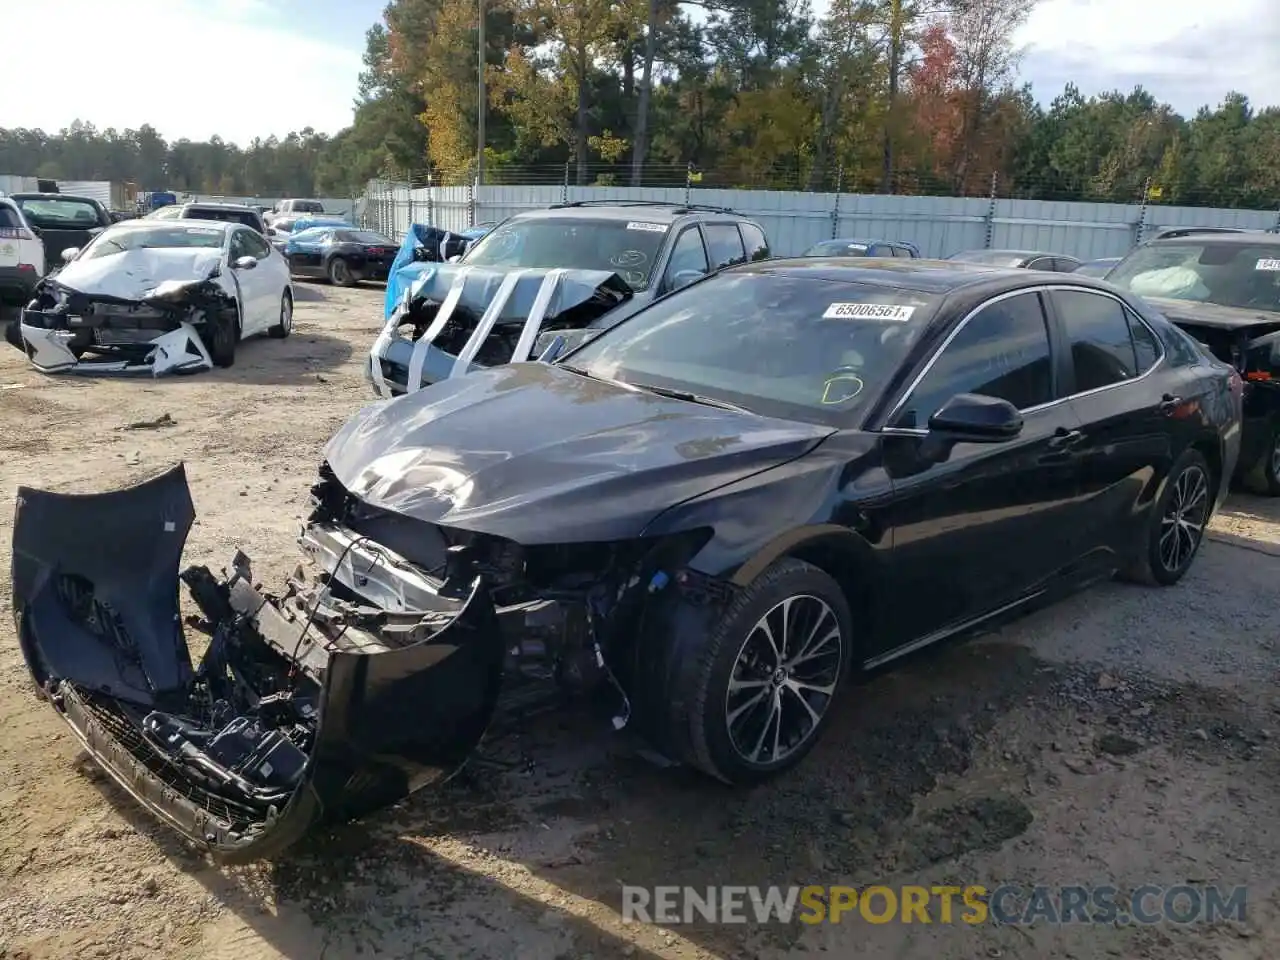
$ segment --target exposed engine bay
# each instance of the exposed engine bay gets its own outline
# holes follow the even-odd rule
[[[179,575],[200,614],[186,622],[210,638],[202,657],[193,664],[178,609],[178,566],[194,513],[182,465],[129,489],[80,497],[21,488],[14,537],[14,599],[21,647],[35,683],[99,763],[152,812],[227,863],[270,857],[322,822],[358,817],[456,773],[492,726],[602,690],[617,729],[627,725],[633,711],[627,688],[637,669],[634,643],[659,599],[700,596],[700,581],[680,564],[704,534],[607,543],[524,547],[501,538],[436,526],[377,509],[346,492],[326,464],[312,492],[313,509],[299,538],[305,559],[277,595],[254,584],[249,558],[240,553],[220,578],[204,566],[190,566]],[[91,524],[98,534],[89,544],[79,533]]]
[[[15,345],[24,351],[32,365],[43,372],[130,373],[168,374],[208,369],[214,364],[209,347],[216,324],[229,324],[233,331],[238,317],[237,297],[227,293],[216,275],[192,281],[165,280],[137,300],[82,292],[61,284],[55,276],[42,280],[16,326]]]

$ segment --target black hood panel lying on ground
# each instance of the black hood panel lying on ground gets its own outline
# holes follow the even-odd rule
[[[639,535],[647,523],[665,508],[806,453],[832,432],[830,428],[672,399],[617,383],[589,378],[550,364],[533,362],[501,366],[442,381],[428,390],[365,408],[343,426],[326,447],[326,459],[343,488],[371,506],[419,520],[503,537],[528,546],[540,543],[623,539]]]
[[[192,667],[178,607],[179,560],[194,514],[183,466],[126,490],[80,496],[20,488],[13,543],[14,607],[22,651],[34,680],[95,760],[152,813],[227,862],[249,861],[278,853],[318,823],[360,816],[454,773],[481,740],[495,708],[502,677],[503,642],[483,579],[464,570],[448,584],[453,611],[435,614],[434,622],[405,623],[404,642],[390,647],[384,631],[365,631],[363,614],[346,604],[339,628],[330,605],[343,606],[324,594],[290,603],[266,596],[239,576],[220,582],[202,566],[181,574],[209,624],[212,641],[200,665]]]

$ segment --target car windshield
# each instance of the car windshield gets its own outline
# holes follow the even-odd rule
[[[276,219],[272,224],[272,228],[278,232],[282,232],[287,233],[291,232],[296,221],[294,218],[286,218],[282,219]]]
[[[868,252],[868,245],[860,242],[843,240],[832,240],[818,243],[808,249],[804,255],[808,257],[835,256],[866,256]]]
[[[648,288],[655,261],[670,225],[642,220],[643,212],[638,212],[635,220],[571,219],[558,217],[509,221],[494,229],[470,247],[463,259],[467,265],[489,267],[564,268],[616,272],[634,291]]]
[[[91,201],[66,198],[32,198],[26,199],[14,198],[30,222],[42,228],[91,228],[101,225],[100,214],[97,207]]]
[[[973,251],[964,251],[953,255],[947,259],[957,261],[975,263],[996,266],[1017,267],[1028,258],[1027,254],[1016,252],[989,250],[977,250]]]
[[[1073,272],[1081,275],[1102,278],[1116,265],[1116,261],[1108,260],[1103,261],[1091,262],[1084,263]]]
[[[686,392],[739,406],[761,414],[830,425],[847,425],[859,410],[884,388],[935,311],[938,298],[913,291],[771,273],[729,272],[715,275],[660,300],[564,357],[564,366],[595,377]]]
[[[165,223],[142,227],[130,225],[107,230],[86,248],[81,258],[86,260],[109,256],[127,251],[144,249],[207,248],[221,248],[226,228],[211,226],[184,225],[180,223]]]
[[[293,212],[304,213],[324,213],[322,204],[317,201],[296,200],[292,202],[291,209]]]
[[[1280,312],[1280,244],[1254,244],[1198,240],[1154,244],[1137,248],[1107,275],[1107,281],[1141,296],[1200,302],[1221,306]]]

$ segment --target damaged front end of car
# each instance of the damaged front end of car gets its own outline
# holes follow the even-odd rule
[[[195,514],[182,465],[127,490],[83,496],[20,488],[14,534],[13,584],[18,637],[31,677],[87,750],[118,784],[160,819],[225,862],[245,862],[275,855],[319,824],[362,816],[456,772],[478,744],[492,715],[500,688],[503,648],[484,581],[461,561],[451,564],[440,583],[437,606],[415,613],[371,610],[333,596],[325,575],[274,597],[253,584],[247,558],[238,554],[230,576],[219,578],[200,565],[179,573],[183,545]],[[193,666],[179,610],[180,576],[201,613],[209,647]]]
[[[234,326],[238,316],[237,300],[222,288],[215,275],[199,280],[165,280],[135,299],[78,291],[51,277],[42,281],[20,318],[13,338],[35,368],[47,373],[128,374],[166,375],[210,369],[213,364],[207,345],[211,331],[219,324]]]
[[[502,537],[431,524],[373,506],[348,492],[326,463],[312,491],[313,508],[298,539],[305,559],[278,594],[254,584],[248,558],[239,553],[221,578],[202,565],[179,572],[184,543],[195,514],[182,465],[129,489],[85,496],[20,488],[14,535],[13,583],[19,641],[33,681],[94,759],[147,810],[225,863],[275,856],[319,825],[358,818],[458,772],[489,730],[584,696],[601,694],[617,729],[662,711],[664,656],[655,646],[642,656],[641,636],[681,637],[704,633],[727,601],[720,584],[684,566],[710,536],[710,529],[605,542],[523,546]],[[204,656],[193,665],[179,610],[179,578],[201,614],[187,620],[210,636]]]
[[[621,307],[633,298],[633,291],[619,275],[605,271],[529,268],[503,269],[471,267],[463,264],[413,264],[421,271],[401,300],[390,312],[370,351],[367,374],[377,396],[386,398],[410,393],[426,385],[479,368],[530,360],[555,332],[564,331],[581,339],[587,329],[609,314],[611,320],[624,316]]]

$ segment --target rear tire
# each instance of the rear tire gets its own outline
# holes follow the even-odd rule
[[[268,336],[278,339],[288,338],[292,330],[293,314],[293,301],[290,293],[287,289],[282,296],[279,318],[279,323],[267,329]]]
[[[330,282],[337,286],[349,287],[354,285],[357,281],[347,261],[341,257],[335,257],[330,260],[327,269],[327,275]]]
[[[1270,423],[1269,433],[1259,460],[1244,477],[1244,484],[1250,491],[1261,495],[1275,497],[1280,496],[1280,417],[1273,417]]]
[[[234,365],[240,333],[239,323],[237,317],[221,311],[217,316],[207,319],[201,331],[201,335],[212,362],[217,367],[228,368]]]
[[[1215,496],[1215,479],[1204,456],[1198,450],[1188,449],[1175,461],[1159,497],[1152,507],[1150,518],[1135,560],[1123,573],[1124,578],[1155,586],[1170,586],[1177,583],[1190,568],[1203,542],[1205,528],[1209,520]]]
[[[688,755],[682,759],[714,777],[733,785],[757,783],[777,775],[797,764],[814,747],[833,711],[833,706],[848,674],[854,648],[851,612],[840,585],[821,569],[793,558],[779,560],[740,593],[710,636],[676,668],[684,694],[674,699],[684,708],[670,708],[667,723],[687,730]]]

